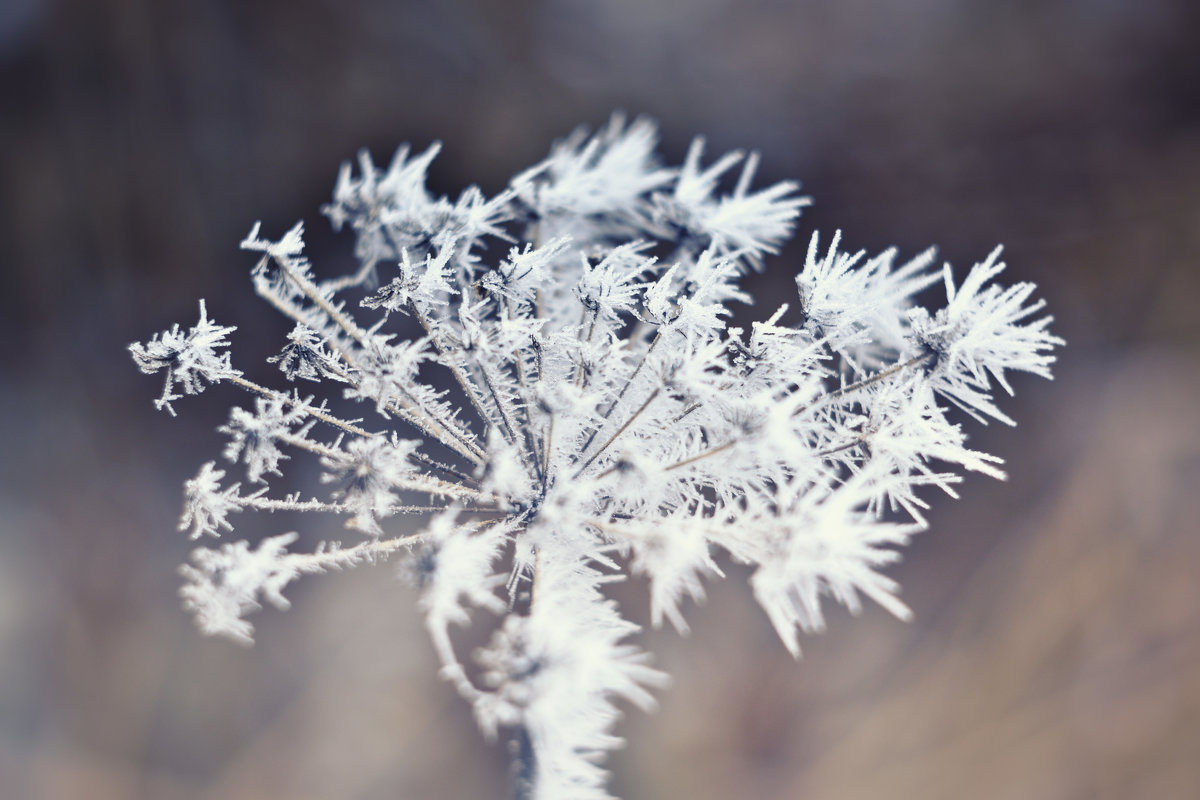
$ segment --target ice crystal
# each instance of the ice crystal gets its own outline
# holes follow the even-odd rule
[[[182,527],[196,537],[230,531],[237,512],[287,510],[338,513],[361,538],[357,545],[289,554],[294,534],[197,550],[183,570],[183,599],[203,630],[248,642],[253,631],[245,617],[264,601],[285,608],[284,587],[300,575],[392,556],[421,590],[420,606],[446,677],[472,705],[483,732],[516,737],[521,795],[542,798],[606,798],[603,756],[621,741],[611,733],[620,700],[648,709],[665,678],[630,637],[637,632],[603,588],[628,573],[649,580],[652,619],[686,632],[685,605],[701,599],[723,556],[752,566],[751,588],[790,653],[800,655],[799,632],[821,631],[826,597],[857,611],[864,595],[903,619],[910,614],[883,570],[924,523],[925,485],[953,494],[959,467],[1002,478],[997,457],[967,449],[963,432],[939,400],[979,417],[1012,422],[992,401],[993,381],[1011,393],[1006,372],[1021,369],[1047,378],[1057,344],[1029,283],[1000,288],[998,249],[956,286],[950,268],[934,269],[932,250],[898,266],[894,249],[872,258],[842,250],[839,231],[823,255],[815,233],[797,281],[796,311],[774,303],[750,328],[731,327],[733,307],[751,302],[740,280],[783,246],[807,200],[790,181],[752,189],[758,156],[733,152],[703,166],[703,140],[695,140],[678,170],[659,163],[654,124],[617,117],[596,134],[575,133],[491,200],[472,186],[455,201],[429,193],[424,178],[438,144],[414,157],[403,146],[385,171],[364,154],[341,170],[327,217],[354,230],[360,267],[348,277],[319,279],[305,256],[301,224],[272,241],[256,224],[241,246],[261,255],[251,274],[255,291],[296,325],[274,362],[286,378],[367,403],[368,422],[337,417],[327,404],[246,381],[223,350],[232,328],[215,325],[201,301],[199,323],[186,333],[175,327],[129,349],[143,372],[166,372],[158,408],[215,383],[228,382],[255,395],[254,410],[231,409],[224,457],[245,465],[248,496],[209,461],[187,485]],[[315,458],[329,487],[327,497],[270,496],[287,458]],[[470,668],[455,651],[451,627],[473,625],[472,608],[492,614],[494,635]],[[941,278],[948,303],[930,312],[914,302]],[[422,333],[401,339],[402,317]]]

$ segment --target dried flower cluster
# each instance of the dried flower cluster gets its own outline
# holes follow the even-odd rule
[[[340,418],[301,390],[279,391],[246,380],[225,351],[231,328],[212,323],[201,301],[199,322],[185,332],[177,326],[129,349],[143,372],[165,375],[159,409],[215,383],[233,384],[251,393],[253,404],[230,412],[224,459],[244,466],[246,488],[209,461],[188,483],[181,527],[197,538],[232,530],[231,516],[248,511],[296,510],[342,514],[357,543],[289,553],[295,533],[194,551],[181,594],[203,631],[250,642],[248,615],[263,601],[284,609],[283,588],[300,575],[394,556],[421,589],[420,605],[446,677],[470,703],[487,735],[509,728],[521,743],[521,794],[541,798],[605,798],[603,755],[620,742],[611,733],[620,699],[648,709],[665,677],[630,638],[638,627],[622,617],[603,585],[629,573],[649,579],[653,620],[686,631],[683,605],[702,598],[704,581],[720,574],[716,551],[754,567],[750,587],[791,653],[799,655],[798,631],[821,631],[825,595],[857,611],[862,595],[907,618],[894,582],[880,572],[912,534],[925,527],[920,487],[932,485],[952,495],[958,467],[1002,478],[995,456],[970,450],[941,403],[1012,424],[992,401],[993,381],[1011,392],[1004,373],[1017,369],[1048,377],[1056,344],[1030,284],[997,287],[998,249],[956,286],[948,268],[937,270],[932,250],[900,265],[893,249],[872,258],[841,251],[839,235],[822,249],[815,234],[796,282],[799,303],[778,306],[748,329],[729,327],[730,304],[751,302],[738,283],[788,238],[806,200],[793,182],[752,189],[757,158],[736,151],[703,166],[703,140],[696,139],[679,169],[659,164],[653,123],[616,118],[593,136],[577,132],[490,200],[473,187],[454,201],[428,193],[424,177],[438,145],[415,156],[402,147],[384,172],[363,153],[357,171],[344,165],[325,213],[336,227],[352,227],[361,269],[346,278],[319,279],[304,256],[301,225],[272,241],[255,226],[241,247],[261,254],[251,276],[257,293],[296,324],[275,362],[289,382],[318,384],[371,406],[371,423]],[[269,483],[290,456],[314,455],[331,490],[324,497],[272,496]],[[468,624],[472,607],[496,614],[492,641],[467,664],[455,653],[449,627]],[[932,312],[913,304],[913,297],[944,279],[948,303]],[[424,335],[406,341],[389,332],[399,314],[412,319]]]

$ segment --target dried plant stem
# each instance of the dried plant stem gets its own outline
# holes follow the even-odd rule
[[[243,388],[268,398],[281,401],[302,411],[312,417],[335,427],[351,435],[365,437],[370,437],[375,435],[353,424],[339,419],[315,407],[311,406],[307,402],[257,384],[244,378],[235,375],[227,378],[230,382]]]
[[[596,459],[608,449],[651,404],[660,394],[661,388],[656,388],[646,399],[642,404],[600,448],[579,468],[574,477],[579,478]]]

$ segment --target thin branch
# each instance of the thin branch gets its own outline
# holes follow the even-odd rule
[[[649,406],[660,394],[661,387],[654,390],[634,413],[621,426],[583,465],[575,474],[574,478],[579,478],[594,461],[627,430],[630,426]]]
[[[481,491],[475,486],[445,481],[428,474],[418,473],[410,477],[402,477],[391,481],[391,486],[399,490],[426,493],[447,497],[487,502],[494,501],[494,496]],[[343,460],[349,457],[346,451],[290,434],[281,434],[277,438],[284,443],[313,453],[334,462]]]
[[[313,302],[336,324],[362,347],[366,344],[365,332],[352,321],[327,301],[318,287],[306,278],[296,272],[284,258],[275,257],[275,261],[285,273],[300,289]]]
[[[866,443],[866,439],[860,438],[846,443],[842,445],[826,449],[817,453],[817,457],[825,457],[857,447]]]
[[[481,421],[485,423],[489,422],[489,416],[483,406],[483,394],[454,361],[448,355],[432,325],[416,303],[410,300],[409,307],[415,317],[421,325],[441,358],[440,364],[449,369],[467,397]],[[503,419],[503,412],[499,405],[498,400],[494,400],[497,404],[497,408]],[[513,441],[510,428],[510,442]]]
[[[796,409],[792,415],[797,416],[821,404],[847,395],[885,380],[909,368],[923,364],[933,358],[933,353],[926,353],[896,364],[881,371],[870,377],[822,395],[815,400]]]
[[[695,402],[690,405],[682,412],[671,421],[671,424],[675,424],[681,421],[703,405],[699,402]]]
[[[670,465],[663,471],[672,471],[710,457],[726,450],[737,444],[739,440],[735,439],[705,450],[698,454]]]
[[[605,412],[601,416],[601,423],[590,435],[580,450],[581,454],[587,451],[591,444],[624,396],[644,366],[657,345],[661,341],[662,329],[660,329],[646,351],[642,354],[642,358]]]
[[[408,458],[413,461],[423,465],[440,471],[467,485],[478,488],[478,480],[472,476],[457,469],[451,466],[438,461],[429,456],[419,452],[414,452],[409,454]]]
[[[282,511],[348,513],[354,510],[344,503],[331,503],[313,499],[304,501],[284,499],[275,499],[251,495],[240,499],[243,508],[269,512]],[[388,515],[398,514],[402,515],[411,514],[437,513],[445,510],[448,506],[424,505],[392,505],[382,509]],[[491,508],[463,507],[462,511],[473,512],[500,512],[500,509]]]
[[[458,429],[436,415],[423,409],[419,400],[398,383],[397,387],[405,394],[414,405],[402,405],[394,399],[384,404],[387,409],[477,465],[483,463],[483,452],[469,433]],[[303,309],[284,301],[275,295],[260,288],[256,292],[283,314],[294,321],[307,325],[312,322]],[[331,349],[352,369],[362,371],[350,349],[334,338],[328,338]],[[310,281],[304,281],[291,270],[285,269],[285,274],[294,279],[302,292],[316,303],[320,295]],[[361,346],[365,346],[362,331],[343,319],[344,324],[339,326]],[[322,298],[318,305],[322,310],[333,308]],[[343,373],[340,377],[353,385],[354,381]],[[442,435],[439,430],[447,434],[449,439]],[[331,317],[336,323],[338,318]]]
[[[228,380],[243,388],[269,398],[279,400],[300,410],[316,419],[331,425],[353,435],[368,438],[378,435],[367,431],[353,424],[337,418],[322,411],[318,408],[285,393],[262,386],[239,376],[229,376]]]

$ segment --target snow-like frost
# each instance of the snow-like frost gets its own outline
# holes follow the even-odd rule
[[[1012,370],[1048,377],[1056,345],[1031,284],[999,287],[998,249],[956,285],[949,266],[937,270],[932,250],[900,263],[894,248],[874,256],[843,250],[840,231],[823,249],[814,233],[793,297],[773,300],[749,327],[732,327],[734,307],[752,302],[741,278],[785,245],[807,200],[790,180],[753,188],[759,156],[733,152],[702,165],[703,140],[696,139],[679,169],[660,163],[654,123],[616,116],[595,135],[577,131],[490,200],[472,186],[453,201],[428,192],[424,178],[440,144],[415,155],[404,145],[384,171],[365,153],[340,171],[327,217],[354,232],[359,268],[347,277],[320,278],[305,256],[302,223],[272,241],[256,223],[241,247],[260,255],[250,275],[256,292],[296,324],[274,362],[286,379],[364,404],[367,421],[344,419],[321,402],[247,381],[225,351],[231,328],[212,323],[201,301],[199,322],[186,332],[177,326],[129,349],[142,372],[165,374],[158,407],[224,382],[256,395],[252,410],[234,406],[224,427],[226,460],[244,464],[250,495],[210,461],[186,485],[182,528],[195,537],[227,534],[237,513],[289,510],[339,515],[359,543],[290,554],[295,534],[197,549],[182,570],[184,603],[202,629],[248,643],[254,630],[245,618],[264,602],[284,608],[284,587],[301,575],[392,556],[413,580],[444,675],[471,704],[484,733],[514,735],[522,797],[606,798],[603,757],[621,741],[612,734],[620,701],[650,710],[665,679],[631,637],[638,632],[604,590],[628,573],[649,580],[652,620],[687,632],[686,605],[703,600],[705,581],[721,577],[720,553],[752,567],[751,588],[790,653],[800,655],[800,633],[822,630],[829,598],[857,612],[864,596],[904,619],[910,614],[884,570],[925,522],[925,486],[954,495],[960,468],[1003,478],[998,458],[966,448],[966,434],[941,403],[1010,423],[993,399],[993,382],[1011,394]],[[272,494],[271,480],[302,456],[319,462],[329,491],[322,497]],[[453,629],[491,622],[494,635],[469,666],[456,651]],[[946,286],[946,306],[927,311],[914,300],[940,279]],[[415,339],[398,336],[398,317],[408,317],[422,332]],[[436,370],[455,387],[451,393],[425,382]]]

